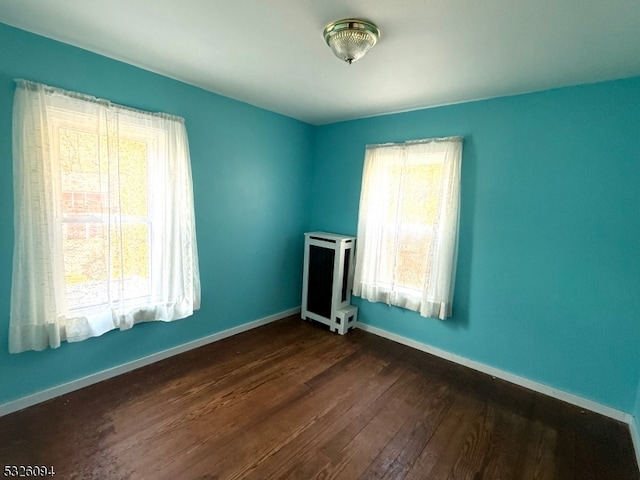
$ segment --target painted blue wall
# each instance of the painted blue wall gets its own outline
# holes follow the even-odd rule
[[[634,408],[640,368],[640,78],[617,81],[351,121],[319,127],[316,132],[311,228],[355,235],[365,144],[454,135],[464,135],[460,245],[453,318],[447,321],[425,319],[410,311],[355,299],[360,308],[359,320],[365,323],[629,413]]]
[[[640,78],[418,111],[316,127],[246,105],[146,71],[0,24],[0,206],[0,284],[0,404],[277,312],[299,305],[303,230],[316,229],[355,234],[364,148],[365,144],[450,135],[464,135],[462,216],[454,318],[443,323],[404,310],[356,300],[363,322],[639,416],[640,351],[638,347],[640,299],[640,201]],[[194,317],[169,324],[151,323],[45,352],[10,355],[6,352],[13,242],[11,135],[12,81],[17,76],[110,99],[115,102],[152,111],[164,111],[185,117],[190,139],[203,293],[203,307]]]
[[[310,125],[238,102],[116,61],[0,24],[0,401],[0,404],[247,322],[299,306],[302,265],[302,234],[307,228],[308,205],[305,201],[305,190],[310,181],[314,130]],[[13,203],[11,141],[11,117],[14,87],[13,78],[24,78],[109,99],[114,102],[146,110],[168,112],[185,118],[190,141],[202,288],[202,309],[192,317],[168,324],[157,322],[139,325],[126,332],[111,332],[101,337],[74,344],[64,344],[60,349],[11,355],[7,352],[13,246]]]

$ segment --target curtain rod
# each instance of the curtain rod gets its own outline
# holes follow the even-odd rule
[[[451,136],[447,137],[442,137],[422,139],[405,141],[406,142],[395,142],[375,144],[367,144],[365,148],[394,147],[403,147],[408,145],[423,144],[435,142],[456,141],[462,142],[464,138],[463,136]]]
[[[17,87],[32,90],[37,90],[42,88],[46,94],[59,94],[71,98],[85,101],[101,105],[107,107],[129,111],[135,113],[154,116],[165,119],[185,123],[185,119],[182,117],[163,112],[151,112],[127,106],[114,103],[108,100],[82,93],[66,90],[61,88],[23,79],[14,79]]]

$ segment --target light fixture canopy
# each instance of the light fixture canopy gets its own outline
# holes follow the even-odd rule
[[[376,25],[366,20],[351,18],[332,22],[325,27],[323,34],[326,42],[338,58],[350,64],[363,57],[376,43],[380,35],[380,30]]]

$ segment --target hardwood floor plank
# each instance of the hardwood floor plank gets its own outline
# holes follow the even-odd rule
[[[317,436],[309,441],[304,452],[292,462],[288,462],[289,468],[274,478],[311,478],[338,454],[409,382],[408,374],[392,366],[385,376],[374,380],[380,383],[381,388],[373,390],[369,396],[363,397],[347,412],[339,417]]]
[[[420,380],[416,375],[399,391],[393,395],[367,424],[364,428],[357,433],[340,451],[333,455],[330,461],[314,475],[313,479],[354,479],[360,476],[379,454],[382,449],[389,443],[395,434],[411,416],[411,409],[407,408],[408,403],[413,409],[416,403],[414,400],[415,396],[421,393],[419,388],[414,388],[413,383]]]
[[[526,446],[521,451],[520,467],[517,474],[524,478],[529,478],[533,480],[546,480],[555,478],[555,465],[553,453],[556,449],[557,441],[557,436],[554,430],[544,425],[538,421],[531,423],[527,435],[528,440]]]
[[[434,480],[441,479],[500,480],[556,479],[563,480],[640,480],[628,426],[359,330],[340,337],[319,326],[291,317],[156,363],[0,418],[0,459],[7,465],[54,465],[59,479],[187,479],[248,480],[287,479]]]
[[[341,429],[348,418],[355,416],[368,408],[372,398],[378,398],[396,379],[397,369],[388,365],[373,373],[369,370],[358,377],[345,376],[334,383],[335,389],[328,387],[327,391],[333,391],[335,396],[318,402],[319,414],[313,414],[311,420],[305,423],[285,442],[271,452],[257,468],[246,477],[251,479],[284,478],[285,474],[308,456],[321,455],[314,448]],[[309,411],[315,411],[313,405]]]
[[[481,478],[488,478],[503,479],[518,478],[515,469],[516,462],[520,453],[522,445],[526,444],[528,440],[526,428],[527,420],[521,414],[508,411],[501,412],[501,420],[498,429],[502,432],[497,434],[496,442],[494,448],[494,453],[490,455]]]
[[[264,446],[260,455],[253,454],[253,461],[244,469],[236,472],[232,478],[268,478],[276,476],[277,469],[283,467],[288,459],[298,457],[308,445],[310,441],[315,439],[348,413],[354,411],[354,406],[362,401],[362,397],[373,391],[371,387],[371,378],[386,367],[382,364],[377,365],[369,357],[360,355],[355,361],[354,366],[340,365],[344,370],[323,388],[310,388],[307,395],[301,401],[286,405],[262,424],[255,426],[261,431],[269,432],[273,428],[282,430],[283,440]]]
[[[623,460],[633,455],[633,449],[631,443],[625,439],[629,436],[628,428],[621,423],[605,421],[601,416],[586,411],[582,413],[577,413],[575,418],[576,442],[579,446],[576,450],[576,463],[582,464],[590,472],[584,472],[584,478],[633,478],[634,471],[632,463]]]
[[[447,474],[453,467],[453,463],[458,453],[464,444],[467,426],[473,421],[480,412],[482,403],[466,397],[456,396],[450,408],[449,413],[437,427],[405,476],[405,480],[416,480],[437,478],[433,475],[437,474],[443,477],[447,468]],[[434,471],[437,466],[441,472]]]
[[[453,466],[452,472],[452,476],[457,479],[471,479],[478,478],[484,471],[489,460],[495,453],[495,444],[497,441],[495,437],[496,430],[496,410],[491,402],[487,402],[484,407],[481,413],[470,427],[466,437],[465,442],[461,451]]]
[[[403,478],[414,461],[447,412],[452,403],[452,399],[446,386],[442,381],[432,381],[428,383],[423,383],[420,391],[416,393],[414,398],[419,400],[413,407],[403,425],[395,433],[376,458],[372,461],[364,472],[359,476],[359,480]]]
[[[256,417],[250,428],[243,428],[231,432],[223,439],[218,452],[227,459],[218,465],[218,471],[224,474],[224,478],[243,478],[268,458],[276,453],[274,446],[284,446],[293,441],[299,441],[307,427],[325,422],[329,408],[335,408],[338,402],[345,398],[344,393],[336,395],[334,389],[313,390],[301,383],[299,396],[289,398],[287,401],[276,404],[262,416]],[[236,462],[237,457],[247,460],[243,462]],[[365,367],[370,370],[373,366],[369,364]],[[263,470],[260,475],[265,475]],[[350,377],[349,373],[344,376]],[[352,391],[354,395],[358,392]]]
[[[309,391],[304,384],[307,379],[332,366],[334,361],[340,360],[341,355],[333,355],[331,362],[324,358],[326,346],[323,342],[324,338],[320,337],[319,341],[307,347],[306,354],[312,352],[312,358],[318,360],[311,365],[305,365],[297,354],[290,353],[277,362],[264,362],[260,369],[253,365],[247,365],[238,369],[240,382],[232,378],[220,386],[212,387],[196,411],[191,410],[187,416],[188,424],[183,425],[175,424],[165,432],[171,436],[175,428],[190,428],[194,423],[200,432],[207,432],[193,437],[192,441],[175,450],[164,460],[165,464],[162,468],[169,477],[175,465],[175,458],[189,458],[189,464],[196,465],[202,462],[202,456],[207,460],[206,446],[216,447],[219,456],[224,453],[231,440],[236,441],[237,432],[242,432],[258,423],[264,418],[272,415],[275,410],[279,409],[282,402],[297,401]],[[246,448],[248,440],[243,438],[240,445]],[[259,412],[247,416],[246,411]],[[217,468],[223,470],[223,463],[219,463]],[[348,350],[343,350],[342,356],[348,355]],[[252,373],[248,376],[244,370],[248,370]],[[266,410],[264,403],[269,406]]]

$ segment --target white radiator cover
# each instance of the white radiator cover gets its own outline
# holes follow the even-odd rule
[[[307,232],[305,238],[303,284],[303,291],[301,313],[302,319],[306,320],[310,319],[320,322],[329,326],[330,330],[343,334],[356,325],[357,319],[357,308],[351,305],[351,292],[353,277],[353,267],[355,256],[355,237],[325,232]]]

